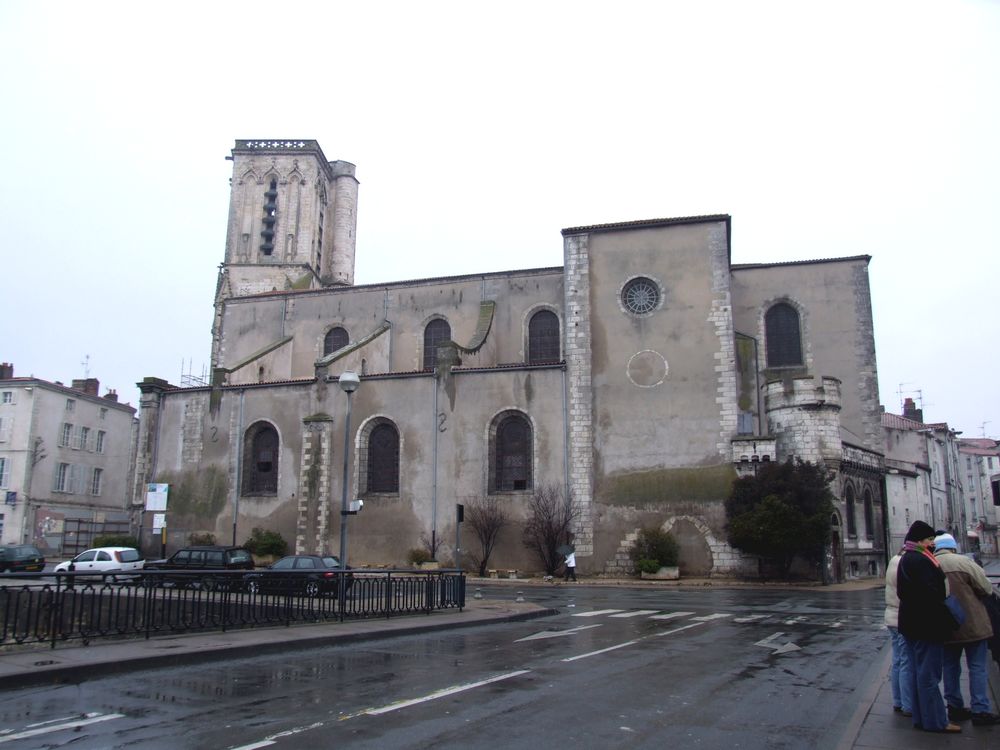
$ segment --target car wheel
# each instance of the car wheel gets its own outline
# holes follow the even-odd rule
[[[314,581],[308,581],[305,586],[305,595],[309,597],[316,597],[319,593],[319,586],[318,582]]]

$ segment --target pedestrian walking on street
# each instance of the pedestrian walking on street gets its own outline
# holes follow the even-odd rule
[[[577,580],[575,570],[575,551],[571,550],[565,557],[564,564],[565,566],[564,581],[569,581],[571,578],[575,583]]]
[[[885,593],[886,606],[884,618],[886,626],[889,631],[892,651],[892,661],[890,675],[894,711],[908,717],[912,716],[913,695],[911,689],[911,667],[905,640],[898,628],[899,600],[896,589],[898,564],[901,558],[901,552],[891,558],[887,566]]]
[[[947,578],[951,595],[957,598],[966,614],[966,621],[945,641],[943,675],[944,693],[949,719],[953,721],[963,721],[971,718],[974,725],[992,725],[1000,723],[1000,718],[992,710],[988,690],[988,639],[992,637],[993,631],[987,610],[980,598],[992,595],[992,587],[982,568],[972,560],[958,553],[957,542],[951,534],[942,534],[935,538],[935,555]],[[964,704],[961,687],[962,659],[963,653],[968,668],[970,701],[968,709]]]
[[[903,551],[897,570],[897,592],[900,600],[898,627],[905,639],[911,668],[912,720],[915,727],[932,732],[961,733],[961,726],[949,721],[940,688],[943,672],[944,644],[954,629],[954,621],[945,603],[947,592],[946,577],[933,553],[935,530],[926,523],[918,520],[913,523],[906,534]]]

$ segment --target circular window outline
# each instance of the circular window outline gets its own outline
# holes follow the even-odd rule
[[[626,364],[626,376],[633,385],[640,388],[656,388],[664,383],[669,375],[670,368],[667,359],[658,351],[651,349],[644,349],[633,354],[628,360]],[[640,383],[635,380],[632,374],[631,369],[633,361],[638,357],[649,354],[656,355],[662,362],[664,371],[662,377],[657,381],[653,383]]]
[[[645,317],[650,315],[662,306],[664,297],[660,283],[652,277],[637,275],[626,280],[619,292],[619,302],[624,312],[635,317]]]

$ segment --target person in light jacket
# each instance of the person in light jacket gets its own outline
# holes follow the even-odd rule
[[[942,534],[935,538],[935,554],[947,578],[951,594],[958,600],[966,614],[966,620],[944,643],[944,695],[950,721],[961,721],[971,718],[974,725],[991,725],[1000,723],[1000,718],[992,711],[988,691],[988,640],[994,635],[988,612],[979,597],[991,595],[992,587],[983,569],[972,560],[958,553],[957,543],[951,534]],[[964,706],[960,682],[962,669],[961,661],[963,653],[968,667],[970,708]]]
[[[892,661],[890,675],[894,711],[908,717],[912,715],[911,668],[904,637],[900,634],[898,628],[899,600],[896,590],[897,569],[901,557],[901,552],[892,557],[887,565],[885,595],[886,602],[884,620],[890,635],[892,654]]]

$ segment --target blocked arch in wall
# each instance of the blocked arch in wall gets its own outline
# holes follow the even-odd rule
[[[517,408],[511,407],[500,410],[493,415],[488,426],[486,438],[487,454],[486,490],[488,494],[519,493],[532,491],[534,486],[534,468],[537,464],[536,448],[537,442],[536,436],[537,432],[535,423],[528,414]],[[517,486],[504,489],[498,483],[498,461],[503,461],[505,446],[500,446],[502,455],[498,455],[498,432],[502,426],[508,425],[511,419],[522,420],[527,429],[527,444],[524,448],[524,456],[527,461],[523,473],[524,486]],[[513,475],[504,476],[504,470],[499,470],[500,478],[505,485]],[[509,470],[517,470],[516,462],[510,462]]]
[[[661,530],[672,534],[679,546],[679,566],[681,576],[698,577],[710,577],[715,569],[716,554],[729,545],[716,539],[707,525],[697,517],[684,515],[672,517],[662,524]]]

